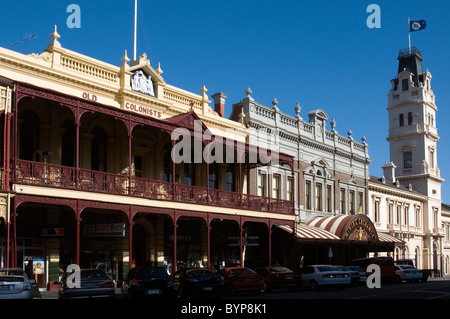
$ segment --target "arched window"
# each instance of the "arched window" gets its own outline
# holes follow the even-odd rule
[[[63,124],[63,132],[61,138],[62,148],[61,161],[61,165],[65,166],[74,167],[75,165],[75,160],[76,152],[75,148],[76,138],[76,130],[75,123],[70,120],[66,120]]]
[[[412,112],[409,112],[408,115],[408,125],[411,125],[413,121],[413,116]]]
[[[97,126],[91,131],[94,136],[92,141],[91,150],[91,170],[106,172],[107,145],[107,137],[106,133],[103,128]]]
[[[39,161],[37,151],[39,148],[40,122],[38,117],[33,111],[27,110],[22,113],[20,117],[23,121],[20,128],[20,153],[19,155],[21,159],[32,161]]]
[[[399,124],[400,126],[404,126],[404,117],[403,112],[401,115],[400,113],[399,120]]]
[[[412,152],[408,151],[403,153],[403,167],[404,169],[408,169],[412,168]]]

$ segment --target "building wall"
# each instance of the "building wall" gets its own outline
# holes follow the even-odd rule
[[[241,114],[245,114],[244,121],[249,130],[250,137],[254,136],[256,141],[273,142],[273,150],[295,156],[295,205],[299,223],[305,223],[312,218],[319,216],[358,213],[360,205],[363,214],[367,209],[367,190],[368,166],[371,161],[368,152],[368,147],[363,136],[361,143],[355,141],[350,130],[345,137],[337,132],[334,118],[328,122],[328,116],[324,110],[313,110],[307,114],[308,120],[302,119],[301,108],[298,104],[295,108],[296,116],[287,115],[280,111],[277,100],[272,101],[273,107],[268,107],[259,103],[251,96],[252,92],[249,88],[246,92],[247,96],[239,103],[233,105],[231,119],[241,122]],[[306,183],[311,183],[310,204],[307,208],[306,189]],[[273,172],[281,171],[283,175],[290,176],[291,172],[281,167],[275,168],[271,167]],[[354,210],[350,210],[350,195],[353,191],[355,195]],[[327,185],[331,188],[330,206],[327,200]],[[257,181],[257,176],[254,171],[249,177],[249,181]],[[341,212],[340,205],[341,198],[345,201],[345,209]],[[317,185],[321,185],[321,197],[317,197]],[[333,127],[331,131],[326,129],[327,124]],[[318,198],[321,202],[320,206],[315,204]],[[345,190],[345,195],[341,196],[341,189]]]

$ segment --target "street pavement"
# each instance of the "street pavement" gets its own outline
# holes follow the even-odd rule
[[[420,299],[420,295],[424,298],[450,298],[450,274],[442,277],[435,277],[429,278],[428,282],[424,283],[408,283],[392,284],[384,286],[382,290],[370,289],[365,286],[352,287],[343,291],[331,289],[325,289],[322,291],[310,291],[307,289],[301,289],[297,292],[283,292],[265,293],[257,297],[250,295],[240,295],[224,298],[233,300],[240,299],[321,299],[344,299],[383,298],[383,296],[389,296],[391,299],[396,293],[401,298],[408,298],[408,296]],[[426,294],[427,290],[432,282],[442,282],[442,285],[439,285],[438,291],[442,291],[442,295],[436,297],[436,293]],[[41,299],[58,299],[57,291],[40,291]],[[122,299],[120,288],[116,288],[116,292],[115,299]],[[449,287],[448,292],[441,287]],[[418,292],[424,292],[421,294]]]

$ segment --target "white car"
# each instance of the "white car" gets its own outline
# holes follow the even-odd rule
[[[323,286],[336,287],[343,289],[351,284],[351,278],[349,273],[339,270],[337,267],[329,265],[312,265],[304,267],[301,271],[302,279],[302,286],[309,287],[314,290],[319,288]]]
[[[33,294],[32,285],[26,274],[22,269],[16,268],[2,268],[0,271],[0,299],[33,299]]]
[[[419,282],[422,278],[422,273],[420,270],[413,266],[409,265],[396,265],[395,268],[395,274],[396,280],[397,282],[408,281],[412,281]]]

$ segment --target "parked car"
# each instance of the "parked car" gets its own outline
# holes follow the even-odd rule
[[[2,268],[0,271],[0,299],[33,299],[33,292],[32,283],[29,279],[26,274],[22,269],[18,268]]]
[[[102,269],[81,269],[79,272],[79,286],[76,282],[72,282],[72,279],[75,278],[76,274],[67,272],[64,272],[60,282],[58,282],[58,298],[61,299],[95,298],[113,298],[115,293],[115,286],[113,281]],[[71,282],[75,286],[70,285]]]
[[[301,286],[301,282],[299,274],[295,272],[288,268],[279,266],[274,266],[270,267],[260,267],[255,269],[256,272],[264,278],[265,288],[264,290],[269,291],[280,288],[289,288],[293,289],[297,288]]]
[[[422,276],[421,281],[424,282],[428,281],[428,278],[433,276],[434,272],[433,269],[420,269]],[[410,259],[401,259],[395,261],[395,265],[409,265],[415,267],[414,260]]]
[[[264,281],[263,277],[250,268],[244,267],[230,267],[222,269],[219,273],[224,277],[225,287],[225,292],[229,293],[252,292],[256,294],[260,294],[264,288]]]
[[[395,272],[394,261],[392,257],[388,256],[372,256],[374,257],[363,258],[352,260],[351,263],[354,266],[359,266],[363,268],[367,273],[367,267],[372,264],[375,264],[379,266],[381,271],[381,279],[386,282],[391,282],[395,280]]]
[[[351,281],[351,285],[356,284],[358,284],[360,280],[360,276],[359,271],[353,270],[345,266],[339,265],[335,266],[340,270],[346,272],[350,274]]]
[[[130,269],[122,284],[121,290],[122,296],[126,299],[128,299],[157,296],[170,296],[172,291],[171,284],[169,286],[169,276],[166,270],[162,267],[136,267],[131,269]]]
[[[359,283],[362,284],[366,284],[367,278],[367,274],[361,266],[348,266],[346,267],[352,270],[360,272],[359,273]]]
[[[337,267],[329,265],[309,265],[301,269],[302,283],[303,286],[309,287],[313,290],[326,286],[334,287],[338,287],[343,289],[351,283],[350,273],[344,272],[338,269]]]
[[[222,297],[224,292],[224,279],[222,275],[211,269],[207,268],[183,268],[175,273],[172,278],[173,289],[176,296],[180,298],[191,296],[209,296]]]
[[[413,281],[418,282],[423,279],[422,278],[422,273],[420,270],[413,266],[407,265],[396,265],[395,268],[395,274],[396,282],[408,281],[409,282]]]

